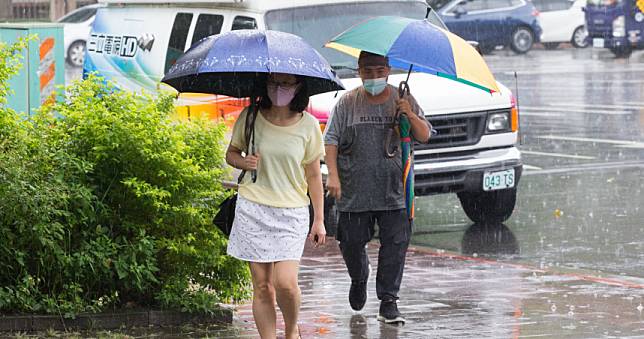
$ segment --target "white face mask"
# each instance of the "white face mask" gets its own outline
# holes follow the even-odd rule
[[[386,77],[384,78],[368,79],[364,79],[363,82],[363,86],[367,92],[371,94],[372,95],[377,95],[383,92],[387,85],[387,79]]]
[[[267,94],[273,105],[278,106],[288,106],[292,100],[295,96],[298,86],[291,87],[273,86],[267,86]]]

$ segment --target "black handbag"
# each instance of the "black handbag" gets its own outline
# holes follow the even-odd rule
[[[237,192],[235,194],[229,197],[222,202],[219,206],[219,211],[213,219],[213,223],[220,229],[223,234],[227,237],[229,236],[232,229],[232,225],[234,220],[235,212],[237,197]]]
[[[237,199],[237,192],[223,201],[219,206],[219,210],[213,219],[213,224],[218,227],[223,234],[227,237],[230,235],[234,219]],[[250,111],[254,113],[246,116],[251,116],[251,119],[246,118],[245,125],[245,137],[247,147],[246,154],[250,150],[251,154],[254,150],[254,144],[255,140],[252,137],[254,133],[254,125],[256,116],[258,112],[258,108],[257,104],[251,105]],[[237,183],[240,184],[247,171],[242,170],[238,178]],[[256,182],[256,174],[254,170],[252,180]]]

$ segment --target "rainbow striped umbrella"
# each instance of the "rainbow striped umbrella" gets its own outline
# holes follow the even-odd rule
[[[449,32],[430,23],[427,19],[421,20],[391,16],[381,16],[369,19],[350,28],[329,41],[325,46],[351,55],[357,58],[362,50],[388,57],[392,67],[417,71],[428,73],[447,78],[490,92],[500,92],[497,84],[487,65],[479,53],[465,40]]]
[[[405,115],[400,115],[399,128],[400,133],[403,171],[403,187],[405,195],[405,204],[408,217],[412,221],[414,218],[414,213],[415,209],[414,200],[414,183],[413,160],[412,143],[410,130],[411,126],[409,120]]]

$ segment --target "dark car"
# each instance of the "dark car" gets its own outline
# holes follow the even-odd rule
[[[481,53],[490,53],[497,45],[508,46],[515,52],[519,54],[528,52],[535,42],[539,42],[542,31],[538,21],[539,12],[530,0],[452,0],[443,5],[438,12],[450,31],[467,40],[478,41]]]

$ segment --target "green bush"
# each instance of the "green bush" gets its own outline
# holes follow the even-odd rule
[[[220,183],[226,174],[224,163],[224,126],[207,121],[176,122],[169,117],[174,109],[171,96],[150,97],[118,90],[98,77],[91,77],[68,88],[65,100],[45,107],[35,116],[23,118],[0,103],[0,271],[0,312],[39,312],[72,315],[79,312],[96,312],[110,307],[133,306],[158,306],[193,311],[208,311],[218,302],[228,302],[247,298],[249,273],[246,265],[225,255],[226,240],[210,222],[218,204],[226,194]],[[6,77],[15,70],[15,47],[0,46],[0,85],[6,86]]]

